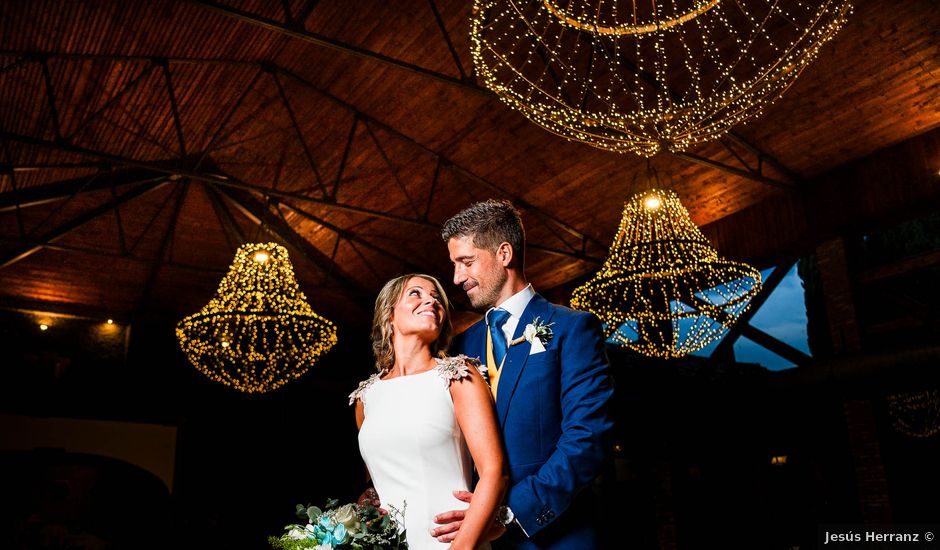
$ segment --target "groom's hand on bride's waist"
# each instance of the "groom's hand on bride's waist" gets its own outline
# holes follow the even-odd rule
[[[453,510],[439,514],[434,517],[434,522],[442,526],[431,529],[431,535],[435,537],[441,542],[451,542],[455,539],[464,519],[466,510]],[[485,540],[495,540],[504,534],[506,529],[495,517],[483,538]],[[470,503],[473,493],[468,491],[453,491],[454,497],[463,502]]]

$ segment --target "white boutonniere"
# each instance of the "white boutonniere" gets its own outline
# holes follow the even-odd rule
[[[513,340],[509,345],[517,345],[527,340],[532,346],[532,352],[537,353],[545,350],[545,346],[553,337],[553,333],[552,326],[556,323],[545,323],[537,316],[532,322],[526,326],[522,336]]]

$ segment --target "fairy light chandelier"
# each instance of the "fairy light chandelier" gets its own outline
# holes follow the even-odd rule
[[[663,148],[675,152],[718,137],[757,115],[783,93],[843,25],[851,9],[849,0],[669,0],[475,0],[471,24],[471,49],[475,68],[485,86],[534,122],[559,135],[605,149],[651,156]]]
[[[315,313],[300,290],[285,248],[274,243],[256,243],[240,246],[228,273],[222,280],[214,297],[197,313],[183,319],[176,327],[176,334],[183,352],[196,368],[211,379],[247,393],[267,392],[303,375],[314,362],[337,342],[335,325]]]
[[[893,394],[887,397],[889,411],[895,431],[916,438],[926,438],[934,436],[940,433],[940,389],[933,389],[914,392]]]
[[[604,323],[608,340],[652,357],[667,359],[681,357],[721,337],[746,308],[751,298],[761,289],[761,274],[753,267],[721,258],[694,223],[674,192],[659,188],[638,193],[627,201],[620,224],[608,257],[601,269],[593,278],[573,292],[572,307],[592,312]]]

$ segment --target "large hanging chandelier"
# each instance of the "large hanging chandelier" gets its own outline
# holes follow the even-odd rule
[[[267,392],[303,375],[316,360],[337,342],[335,325],[315,313],[300,290],[285,248],[274,243],[243,244],[238,250],[228,273],[222,280],[214,297],[197,313],[183,319],[176,327],[176,334],[183,352],[196,368],[211,379],[247,393]]]
[[[757,115],[781,95],[843,25],[851,9],[849,0],[669,0],[475,0],[471,25],[471,49],[475,68],[486,87],[534,122],[559,135],[613,151],[630,151],[650,157],[662,148],[677,152],[697,143],[714,139]]]
[[[694,223],[673,191],[653,189],[636,194],[627,201],[620,224],[608,257],[601,269],[593,278],[573,292],[572,307],[592,312],[603,321],[609,341],[628,347],[649,356],[667,359],[681,357],[721,337],[746,308],[751,298],[761,289],[761,274],[753,267],[721,258]]]

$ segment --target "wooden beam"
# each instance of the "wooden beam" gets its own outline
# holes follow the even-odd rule
[[[39,250],[46,244],[53,242],[88,222],[106,213],[120,205],[166,185],[166,181],[144,183],[133,189],[97,207],[90,210],[51,230],[36,239],[31,243],[19,248],[0,257],[0,269],[7,267],[25,258]]]
[[[276,86],[283,104],[289,116],[293,129],[305,155],[305,157],[314,175],[315,182],[319,188],[324,198],[329,197],[328,193],[322,179],[316,162],[297,119],[295,112],[282,85],[277,73],[275,69],[270,69],[269,72]]]
[[[440,30],[450,52],[461,79],[461,80],[466,81],[467,77],[458,54],[455,48],[438,9],[435,0],[428,0],[439,29]]]
[[[728,332],[712,353],[711,358],[728,358],[733,357],[733,347],[737,340],[743,333],[744,329],[749,326],[750,321],[788,273],[795,261],[792,257],[788,257],[778,263],[769,277],[762,284],[761,290],[751,301],[746,310],[739,315],[736,323],[730,327]]]
[[[814,178],[801,187],[801,192],[774,196],[701,227],[702,232],[724,256],[760,265],[770,264],[785,256],[797,257],[811,253],[819,243],[839,235],[853,234],[857,235],[933,212],[940,207],[940,178],[937,171],[940,166],[940,127],[883,149]]]
[[[350,242],[358,243],[372,251],[382,254],[394,260],[403,266],[413,271],[420,272],[427,271],[426,268],[419,266],[408,260],[392,252],[371,243],[351,231],[343,229],[330,223],[325,220],[296,207],[286,202],[282,204],[298,215],[315,223],[337,234],[338,237],[345,239]]]
[[[209,0],[188,0],[192,3],[234,19],[271,31],[316,45],[344,53],[430,78],[436,81],[449,84],[474,93],[495,97],[490,91],[457,78],[356,46],[339,41],[320,34],[309,32],[300,28],[287,25],[278,21],[216,2]]]
[[[264,224],[264,228],[277,238],[302,255],[318,269],[330,278],[342,289],[357,297],[373,296],[366,289],[358,284],[351,274],[314,246],[279,217],[273,216],[267,205],[246,191],[232,188],[217,187],[218,191],[235,205],[241,212],[255,223],[260,225]]]
[[[858,278],[858,282],[862,284],[869,284],[884,279],[894,277],[934,266],[940,264],[940,251],[935,251],[909,257],[887,264],[865,270]]]
[[[79,193],[104,190],[113,187],[131,184],[151,182],[167,178],[167,174],[146,169],[133,168],[129,169],[99,172],[90,176],[85,176],[2,193],[0,193],[0,212],[13,210],[17,208],[25,208],[61,200],[74,196]]]
[[[794,185],[790,183],[775,179],[753,171],[742,169],[691,153],[685,152],[669,152],[672,156],[698,164],[706,166],[741,177],[765,184],[784,189],[795,189]]]
[[[248,183],[231,176],[218,175],[186,167],[180,163],[169,163],[137,160],[73,145],[0,131],[0,138],[83,155],[116,164],[164,173],[173,177],[185,176],[191,180],[214,184],[219,189],[223,188],[244,190],[279,199],[289,199],[321,205],[329,208],[394,222],[432,229],[438,231],[441,226],[424,220],[406,217],[313,197],[300,193],[277,190],[270,187]],[[535,250],[597,264],[603,263],[603,259],[578,252],[570,252],[529,242],[528,247]],[[529,205],[520,199],[518,204],[525,210]],[[539,216],[549,216],[547,213]]]
[[[157,252],[153,260],[150,271],[143,287],[141,295],[138,300],[135,309],[136,316],[142,313],[148,302],[161,267],[164,262],[164,257],[170,249],[176,230],[180,213],[189,191],[190,182],[184,180],[181,185],[176,189],[177,195],[175,204],[169,218],[166,231],[161,239]]]
[[[791,362],[799,366],[804,366],[809,364],[813,361],[812,357],[797,349],[750,325],[744,325],[742,328],[742,335],[763,347]]]

